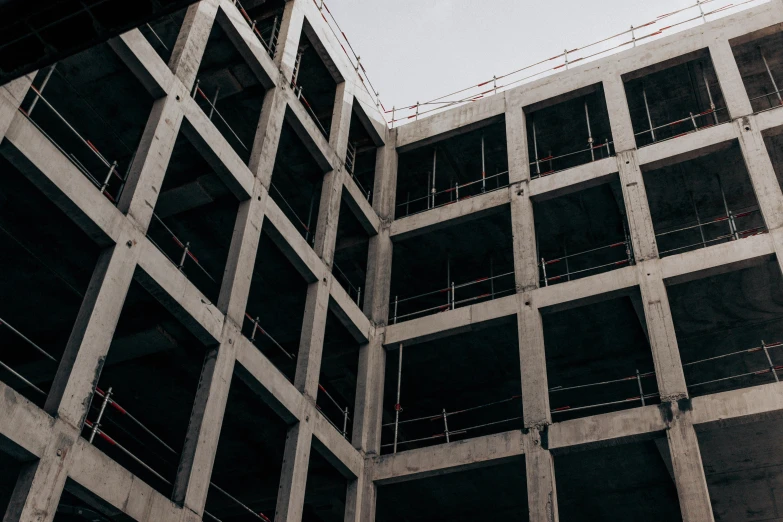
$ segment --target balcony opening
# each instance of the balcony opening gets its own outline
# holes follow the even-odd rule
[[[776,25],[754,33],[748,34],[730,41],[734,56],[754,112],[759,112],[783,105],[783,92],[781,92],[783,77],[783,34]]]
[[[481,122],[479,129],[473,127],[455,136],[440,137],[437,142],[420,146],[412,150],[400,151],[398,165],[395,217],[399,218],[451,204],[495,190],[507,187],[509,183],[505,119]]]
[[[643,175],[651,213],[660,257],[678,254],[697,249],[758,235],[767,231],[738,143],[733,141],[708,150],[699,151],[695,158],[644,171]]]
[[[730,121],[724,98],[708,50],[703,49],[623,76],[637,146],[641,147],[681,136]]]
[[[185,438],[207,348],[186,326],[153,295],[161,295],[162,290],[138,268],[122,309],[107,357],[94,392],[82,435],[104,453],[167,497],[171,491]]]
[[[578,279],[628,266],[634,263],[633,249],[628,231],[626,213],[619,178],[615,175],[610,182],[551,199],[534,201],[535,225],[539,265],[540,286],[548,286]]]
[[[372,192],[374,185],[377,149],[384,144],[378,139],[376,132],[358,101],[354,99],[349,131],[348,146],[345,161],[346,170],[368,201],[372,203]]]
[[[498,206],[492,214],[419,236],[395,242],[393,256],[391,286],[390,323],[396,323],[508,296],[515,293],[515,286],[510,208]]]
[[[245,0],[241,3],[237,0],[233,3],[235,4],[245,22],[249,25],[254,35],[270,57],[274,58],[276,54],[278,44],[280,27],[282,22],[285,5],[285,0]]]
[[[54,516],[54,522],[119,522],[131,519],[115,507],[110,504],[69,478],[67,480]]]
[[[335,278],[356,304],[361,308],[363,303],[363,289],[365,285],[370,236],[345,201],[351,198],[344,193],[340,211],[332,272]]]
[[[147,236],[170,261],[213,303],[217,302],[238,209],[239,202],[218,173],[223,173],[223,169],[214,170],[181,130],[176,141],[156,203]]]
[[[758,260],[757,265],[672,285],[667,288],[675,330],[689,394],[696,396],[776,382],[783,376],[783,283],[779,266],[775,260]]]
[[[315,437],[313,441],[314,445],[310,453],[308,468],[307,485],[306,483],[302,522],[343,522],[345,517],[345,508],[348,480],[327,458],[318,451],[320,447],[316,443]],[[329,451],[323,448],[324,452]]]
[[[163,61],[167,63],[171,57],[173,51],[187,11],[186,7],[175,12],[140,26],[138,28],[141,33]]]
[[[73,221],[82,218],[74,213],[69,215],[39,190],[30,180],[40,178],[40,174],[5,141],[0,159],[0,236],[3,246],[0,250],[0,268],[4,276],[0,279],[0,292],[7,297],[0,304],[0,380],[40,407],[44,404],[99,257],[101,246]]]
[[[526,115],[528,150],[531,178],[540,177],[612,156],[615,154],[603,84],[596,84],[524,108]]]
[[[523,428],[518,332],[516,320],[509,319],[483,324],[482,328],[410,346],[389,346],[386,365],[381,448],[383,455]],[[446,367],[442,362],[446,360],[450,361]]]
[[[628,295],[543,315],[543,320],[550,404],[553,420],[559,421],[659,403],[659,399],[651,350],[648,338],[642,302],[638,289],[633,289]]]
[[[764,142],[773,166],[779,186],[783,187],[783,127],[777,127],[763,133]]]
[[[34,465],[35,457],[14,443],[3,439],[0,451],[0,467],[3,471],[0,475],[0,514],[5,514],[8,508],[15,487],[21,471],[27,466]]]

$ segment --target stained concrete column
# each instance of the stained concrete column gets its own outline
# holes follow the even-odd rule
[[[155,101],[128,173],[126,182],[118,203],[118,209],[128,215],[138,226],[140,230],[146,231],[152,218],[153,212],[169,163],[181,125],[183,117],[181,106],[182,100],[189,94],[180,86],[175,86],[172,92],[165,97]],[[122,171],[126,166],[118,166]]]
[[[613,142],[615,151],[628,151],[636,148],[635,138],[624,84],[620,75],[610,71],[603,81],[603,85]]]
[[[188,8],[183,21],[168,64],[173,73],[189,91],[193,87],[198,71],[219,6],[219,0],[202,0]]]
[[[268,191],[270,187],[280,138],[284,121],[287,104],[285,100],[285,96],[280,87],[275,87],[265,94],[248,165],[250,170],[262,183]]]
[[[275,522],[301,522],[304,504],[305,492],[313,433],[312,426],[309,417],[306,417],[288,430],[283,458],[281,479],[278,493],[276,509],[274,518]]]
[[[360,473],[360,476],[350,482],[346,492],[346,503],[344,517],[344,522],[374,522],[375,518],[376,492],[376,488],[372,480],[372,460],[367,459]]]
[[[12,81],[0,87],[0,140],[1,142],[14,117],[18,114],[18,110],[22,103],[26,94],[35,78],[36,71]]]
[[[279,68],[285,81],[290,84],[294,68],[305,17],[304,15],[305,9],[303,4],[303,0],[286,0],[286,2],[278,36],[278,43],[274,59],[275,63]]]
[[[94,388],[97,384],[103,364],[107,355],[126,295],[131,283],[141,249],[137,244],[141,237],[124,232],[116,245],[103,251],[99,257],[49,393],[44,408],[46,412],[59,418],[80,431],[90,405]]]
[[[765,223],[770,230],[779,229],[783,224],[783,193],[777,180],[773,166],[765,145],[763,137],[756,122],[756,117],[752,115],[743,117],[733,122],[736,128],[740,146],[755,194]]]
[[[710,55],[727,108],[731,119],[735,119],[752,114],[753,110],[728,40],[719,40],[710,43],[709,48]]]
[[[332,280],[329,276],[308,286],[304,317],[296,363],[296,370],[294,382],[295,387],[307,397],[314,401],[317,397],[319,378],[330,292],[329,286]]]
[[[690,419],[689,407],[681,408],[675,402],[672,406],[672,419],[667,430],[667,436],[675,481],[679,499],[683,522],[712,522],[714,519],[698,442],[694,428]]]
[[[553,457],[551,453],[542,447],[541,434],[538,429],[533,429],[523,437],[526,471],[526,481],[528,496],[529,522],[555,522],[559,520],[555,477]]]
[[[623,152],[618,152],[616,157],[630,237],[633,248],[634,259],[639,262],[649,259],[656,259],[658,255],[655,233],[641,170],[638,163],[638,156],[635,149]]]
[[[551,424],[551,416],[549,400],[543,325],[541,314],[533,301],[533,295],[530,291],[518,294],[518,335],[521,371],[521,384],[524,424],[525,428],[539,427]]]

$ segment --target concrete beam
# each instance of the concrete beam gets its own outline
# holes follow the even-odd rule
[[[533,291],[535,301],[539,309],[547,313],[555,312],[609,299],[619,294],[625,294],[633,288],[638,285],[637,271],[632,267],[624,267],[619,269],[584,278],[537,289]]]
[[[142,84],[154,99],[163,98],[175,84],[174,76],[170,70],[144,36],[139,29],[134,29],[108,41],[114,51]]]
[[[308,287],[299,347],[296,363],[296,371],[294,381],[295,387],[304,395],[315,401],[319,388],[319,379],[330,293],[332,278],[325,278],[321,281],[311,283]]]
[[[32,84],[36,73],[31,73],[0,87],[0,140],[1,142],[8,128],[16,116],[27,92]]]
[[[302,518],[306,484],[313,433],[311,419],[306,416],[288,430],[283,457],[283,463],[274,520],[278,522],[300,522]]]
[[[691,400],[692,409],[691,420],[694,425],[730,425],[734,422],[743,422],[757,420],[773,415],[779,415],[783,410],[783,384],[778,383],[767,384],[696,397]]]
[[[372,468],[373,472],[372,479],[378,486],[413,480],[420,480],[429,477],[495,465],[517,459],[524,454],[521,430],[482,436],[445,444],[399,452],[394,454],[375,457]]]
[[[599,160],[562,171],[543,177],[536,178],[530,182],[530,195],[536,202],[543,201],[583,190],[609,182],[617,175],[618,170],[616,160],[612,158],[604,158]]]
[[[726,144],[737,137],[735,129],[729,124],[721,124],[696,132],[692,132],[680,137],[659,142],[638,149],[638,161],[643,171],[653,170],[677,163],[684,162],[699,156],[703,153],[718,149],[721,145]]]
[[[6,450],[5,438],[29,454],[39,458],[43,455],[53,432],[54,419],[3,382],[0,382],[0,448]],[[11,450],[5,453],[15,454]]]
[[[330,286],[330,293],[329,308],[337,317],[357,342],[362,343],[368,342],[371,337],[373,327],[369,320],[348,294],[342,286],[333,279],[333,283]]]
[[[279,81],[279,72],[264,46],[253,32],[247,22],[239,11],[237,5],[228,0],[220,0],[220,8],[216,16],[216,21],[224,31],[250,68],[263,87],[268,90],[273,88]]]
[[[616,158],[617,162],[631,241],[633,246],[634,259],[638,262],[658,257],[658,253],[655,233],[642,174],[639,165],[636,150],[631,151],[618,153]]]
[[[731,118],[735,119],[752,114],[753,112],[744,84],[728,39],[717,39],[709,43],[709,54],[719,82],[721,91]]]
[[[343,201],[353,213],[367,234],[372,236],[378,234],[381,226],[380,220],[366,196],[356,183],[356,181],[346,174],[343,178]]]

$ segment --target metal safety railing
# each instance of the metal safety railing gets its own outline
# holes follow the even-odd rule
[[[300,48],[297,53],[290,83],[290,86],[298,100],[299,100],[317,125],[322,134],[328,139],[329,133],[320,120],[309,102],[303,94],[303,86],[298,84],[298,79],[301,68],[301,63],[304,52],[304,49]]]
[[[688,225],[656,234],[657,239],[670,237],[675,234],[682,234],[697,230],[701,236],[698,242],[666,249],[659,252],[660,256],[686,251],[697,248],[705,248],[714,244],[746,238],[766,233],[767,229],[765,225],[755,226],[741,230],[737,223],[738,219],[748,218],[760,213],[759,208],[736,213],[730,211],[725,214],[702,222],[697,212],[697,223],[693,225]],[[708,237],[705,233],[705,228],[712,225],[728,227],[728,231],[715,237]]]
[[[482,175],[481,178],[461,184],[457,183],[452,187],[438,191],[431,189],[429,194],[412,199],[408,198],[405,202],[397,204],[398,214],[402,217],[413,215],[433,209],[442,207],[475,197],[482,194],[508,187],[508,183],[500,184],[500,179],[504,176],[508,176],[508,171],[504,171],[490,176]],[[487,182],[493,180],[497,181],[495,187],[487,188]],[[479,192],[465,194],[466,190],[481,188]],[[417,210],[411,211],[411,204],[416,208],[426,206]],[[430,175],[428,172],[428,186],[429,184]],[[443,201],[445,197],[449,197],[447,201]],[[404,208],[404,213],[399,211]],[[462,189],[463,194],[459,195]]]
[[[117,161],[109,161],[91,141],[83,136],[55,107],[43,94],[43,92],[55,70],[56,64],[48,70],[39,89],[32,85],[30,89],[36,94],[27,110],[19,107],[19,111],[89,180],[93,183],[106,198],[116,205],[124,188],[127,177],[127,171],[124,176],[120,174]],[[97,159],[106,169],[106,173],[102,175],[96,175],[73,153],[69,152],[62,146],[37,122],[32,118],[33,112],[39,100],[42,102],[52,113],[84,147],[85,151],[89,151],[90,157]],[[110,186],[115,179],[117,187],[110,190]],[[91,105],[87,104],[91,109]]]
[[[759,96],[755,96],[750,99],[751,104],[761,99],[766,99],[769,105],[766,109],[775,108],[783,105],[783,97],[769,65],[766,56],[759,45],[758,50],[767,74],[773,89],[773,91]],[[773,104],[769,97],[774,96],[777,98],[777,103]],[[755,113],[765,109],[763,109],[754,107]]]
[[[541,276],[540,282],[546,286],[558,282],[569,281],[576,276],[603,269],[629,265],[634,263],[633,251],[631,242],[626,232],[624,240],[606,245],[570,254],[566,253],[561,257],[550,259],[541,258],[539,265]],[[600,252],[613,250],[624,246],[624,258],[619,260],[603,263],[585,268],[575,270],[571,270],[572,259]],[[561,263],[562,262],[566,272],[552,276],[551,269],[548,273],[548,267]]]
[[[372,202],[371,197],[371,189],[365,189],[356,175],[356,163],[359,152],[357,146],[349,141],[346,152],[345,165],[346,169],[351,176],[351,178],[356,184],[369,202]]]
[[[743,355],[756,353],[765,355],[763,360],[764,366],[762,369],[748,372],[744,372],[728,376],[688,384],[688,388],[693,388],[741,378],[763,376],[761,375],[771,374],[776,382],[780,381],[779,371],[783,370],[783,365],[774,365],[769,349],[783,347],[783,341],[778,341],[771,343],[766,343],[762,340],[759,346],[727,353],[698,360],[683,363],[683,368],[688,368],[705,363]]]
[[[45,350],[10,324],[4,319],[0,318],[0,330],[4,328],[9,330],[16,336],[34,349],[48,360],[58,365],[59,361]],[[19,381],[44,397],[48,394],[42,390],[30,380],[14,369],[8,364],[0,360],[0,367],[15,377]]]
[[[613,379],[578,385],[566,386],[558,386],[549,389],[549,394],[578,390],[585,390],[590,388],[601,387],[620,384],[626,384],[632,381],[636,381],[639,395],[610,401],[578,406],[562,406],[551,409],[551,413],[554,414],[600,408],[638,402],[644,407],[649,400],[659,397],[659,393],[647,393],[644,391],[643,380],[655,376],[655,372],[640,372],[637,368],[634,375]]]
[[[210,120],[216,115],[228,130],[235,141],[247,152],[249,152],[248,148],[235,131],[216,107],[220,91],[219,86],[215,91],[214,97],[211,100],[200,87],[200,79],[197,78],[192,92],[192,96],[195,100],[197,95],[201,97],[208,104],[209,110],[205,112]]]
[[[263,28],[259,28],[257,21],[252,19],[242,5],[238,0],[232,0],[245,21],[250,27],[254,35],[255,35],[271,58],[275,57],[277,47],[280,28],[279,17],[275,15],[272,26]]]
[[[185,270],[185,263],[190,258],[203,274],[213,283],[217,285],[218,282],[202,264],[193,252],[190,241],[183,242],[165,223],[157,214],[153,212],[153,217],[163,228],[178,248],[182,250],[181,256],[178,262],[171,258],[161,246],[156,243],[150,235],[150,231],[148,229],[147,237],[150,241],[170,262],[176,266],[179,271],[186,275]]]
[[[336,271],[335,276],[344,288],[350,297],[354,299],[357,305],[361,308],[362,287],[354,285],[348,276],[343,271],[335,261],[333,265]]]
[[[393,325],[403,319],[451,310],[466,304],[472,304],[482,300],[492,300],[499,297],[515,293],[516,289],[514,285],[514,271],[494,275],[494,270],[491,266],[490,275],[462,283],[457,284],[452,281],[447,287],[412,296],[400,298],[397,295],[391,303]],[[445,295],[447,302],[441,305],[427,306],[426,308],[400,314],[400,305],[439,295]],[[484,291],[476,295],[458,299],[456,291],[472,287],[480,286],[489,285],[488,291]],[[511,279],[511,287],[499,289],[494,288],[498,279]]]

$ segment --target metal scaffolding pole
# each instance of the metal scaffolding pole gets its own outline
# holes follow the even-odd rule
[[[718,125],[719,121],[714,101],[709,84],[707,79],[706,72],[703,65],[701,67],[702,75],[708,97],[709,102],[710,104],[710,108],[713,114],[715,124]]]
[[[532,121],[533,138],[534,150],[536,169],[536,173],[540,176],[540,164],[538,151],[536,127],[535,120]]]
[[[772,73],[765,56],[763,52],[759,46],[758,48],[761,56],[765,66],[766,70],[774,89],[780,104],[783,104],[783,97],[782,97]]]
[[[484,135],[482,132],[481,139],[481,157],[482,179],[482,192],[486,192],[486,179],[485,156],[485,144]]]
[[[779,377],[776,370],[775,366],[772,361],[766,344],[762,339],[761,344],[769,365],[769,367],[774,377],[776,382],[779,382]]]
[[[437,158],[437,148],[434,148],[433,153],[433,162],[431,191],[432,207],[430,208],[434,208],[436,203],[435,201],[436,195],[436,180]]]
[[[592,161],[595,161],[595,154],[593,146],[593,138],[591,128],[589,111],[586,99],[584,105],[587,126],[588,136],[588,146],[590,150]]]
[[[646,87],[643,87],[643,96],[648,122],[649,127],[653,143],[655,141],[656,141],[653,123],[652,123],[650,110],[649,107],[648,100],[646,92]]]
[[[399,351],[397,385],[397,389],[395,409],[394,441],[393,444],[393,453],[397,453],[399,419],[399,415],[401,410],[400,400],[401,388],[401,379],[403,355],[403,344],[400,342]]]
[[[730,232],[733,239],[739,239],[734,221],[733,215],[729,209],[726,198],[720,175],[716,174],[722,198],[722,200],[728,221]]]
[[[29,108],[27,112],[27,116],[30,117],[40,97],[48,83],[54,71],[57,64],[56,63],[51,66],[47,72],[45,77],[38,91],[33,99]]]

